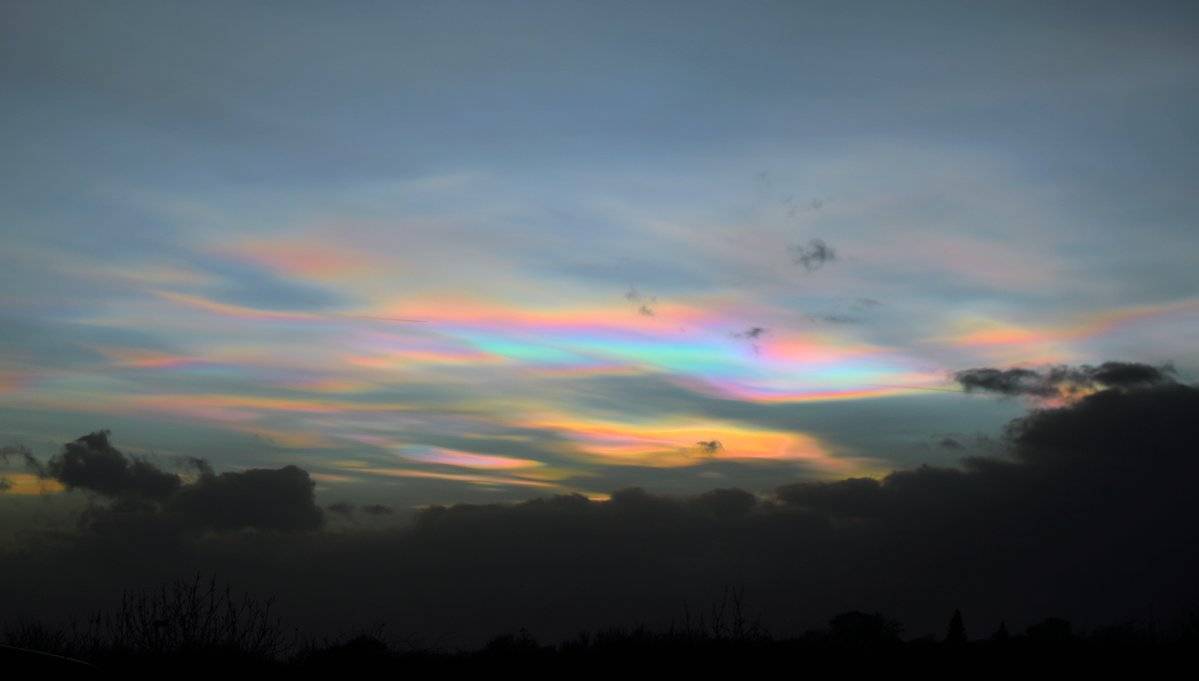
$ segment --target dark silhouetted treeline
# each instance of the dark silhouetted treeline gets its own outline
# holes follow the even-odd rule
[[[1152,623],[1129,622],[1080,632],[1064,619],[1049,617],[1015,634],[1002,622],[988,638],[969,639],[960,610],[952,613],[942,636],[905,637],[903,624],[880,613],[853,611],[833,616],[825,627],[790,638],[778,638],[746,616],[740,592],[728,590],[702,613],[685,610],[677,623],[661,631],[639,626],[584,632],[557,644],[540,643],[527,629],[499,635],[477,650],[455,650],[388,636],[383,626],[323,639],[306,638],[300,631],[288,631],[272,613],[272,600],[234,594],[215,580],[198,577],[124,595],[120,607],[59,628],[24,618],[6,623],[0,641],[0,660],[5,670],[155,671],[174,672],[230,668],[242,670],[395,671],[468,669],[514,665],[575,670],[669,666],[696,669],[712,666],[803,663],[836,665],[846,672],[879,666],[928,665],[947,671],[971,669],[954,665],[977,665],[980,674],[1035,665],[1060,664],[1076,669],[1132,662],[1142,669],[1188,656],[1199,647],[1199,613],[1165,628]]]

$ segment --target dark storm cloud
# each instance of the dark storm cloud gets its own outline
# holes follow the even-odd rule
[[[283,531],[305,531],[317,529],[324,518],[314,499],[314,484],[306,471],[294,466],[277,469],[254,469],[216,474],[205,460],[192,457],[185,458],[182,464],[198,473],[196,481],[186,484],[178,474],[166,471],[147,459],[125,454],[111,444],[108,431],[96,431],[69,443],[43,465],[23,448],[5,449],[5,461],[10,451],[20,454],[39,475],[56,480],[69,489],[83,490],[98,495],[105,503],[94,504],[80,521],[82,525],[96,531],[109,532],[152,527],[158,532],[228,531],[248,528]]]
[[[387,505],[377,504],[369,504],[361,507],[361,511],[369,515],[376,516],[390,515],[393,513],[393,509]]]
[[[354,504],[347,502],[336,502],[326,506],[325,509],[329,512],[345,517],[352,517],[356,509]]]
[[[82,437],[64,446],[62,452],[50,458],[46,465],[46,475],[64,484],[68,489],[82,489],[113,498],[141,498],[161,501],[174,494],[181,488],[182,481],[178,475],[164,471],[146,459],[128,456],[111,446],[108,431],[99,431]]]
[[[307,472],[295,466],[286,466],[279,469],[253,469],[210,476],[184,488],[170,500],[165,512],[178,515],[189,526],[201,529],[218,531],[251,528],[292,532],[316,530],[322,524],[323,514],[314,502],[314,484]]]
[[[1174,380],[1172,375],[1176,372],[1171,365],[1156,367],[1138,363],[1112,362],[1106,362],[1091,371],[1091,377],[1097,384],[1116,387],[1122,387],[1156,385]]]
[[[1035,371],[1019,368],[1012,369],[976,368],[957,372],[953,377],[968,391],[975,390],[1000,393],[1007,395],[1026,395],[1047,396],[1056,392],[1052,387],[1046,384],[1045,377]]]
[[[1101,532],[1100,522],[1114,521],[1113,529],[1146,522],[1145,531],[1155,533],[1184,529],[1191,534],[1199,529],[1199,523],[1167,509],[1188,492],[1176,476],[1188,477],[1199,468],[1193,450],[1199,427],[1192,414],[1199,413],[1199,389],[1179,383],[1144,388],[1100,391],[1066,408],[1036,410],[1010,423],[1005,434],[1008,456],[963,458],[961,468],[922,467],[894,472],[880,481],[870,479],[801,483],[780,488],[778,497],[789,505],[831,516],[878,517],[893,523],[902,518],[934,523],[930,527],[944,527],[947,523],[987,531],[992,540],[1019,541],[1003,531],[1029,531],[1039,515],[1060,523],[1063,513],[1078,522],[1078,537]],[[1031,523],[1023,528],[1010,526],[1015,520]]]
[[[812,239],[806,244],[797,244],[790,247],[794,262],[810,272],[817,270],[827,263],[836,260],[836,251],[820,239]]]
[[[1106,362],[1098,366],[1083,365],[1078,367],[1055,366],[1043,371],[1021,368],[1002,369],[988,368],[976,368],[956,372],[953,377],[968,391],[994,392],[1010,396],[1021,395],[1044,397],[1096,388],[1124,388],[1143,387],[1173,383],[1175,371],[1171,365],[1153,366],[1139,363],[1117,362]]]
[[[1070,470],[1083,466],[1108,468],[1115,472],[1125,467],[1157,470],[1164,476],[1182,472],[1194,467],[1195,444],[1199,435],[1199,390],[1192,386],[1175,383],[1123,391],[1111,389],[1092,394],[1069,409],[1037,410],[1009,424],[1006,434],[1016,457],[1026,464]]]
[[[431,632],[464,644],[521,625],[544,637],[572,635],[580,628],[639,622],[667,625],[689,604],[702,604],[730,583],[744,587],[748,604],[777,632],[817,625],[836,612],[865,607],[900,618],[914,635],[940,627],[956,607],[989,631],[1003,619],[1016,628],[1054,612],[1086,626],[1150,610],[1163,620],[1199,602],[1199,590],[1191,576],[1199,558],[1199,505],[1192,484],[1199,471],[1193,444],[1199,440],[1199,388],[1177,383],[1104,389],[1064,407],[1034,410],[1013,421],[1004,433],[1002,455],[965,458],[958,467],[920,466],[883,477],[786,484],[764,497],[725,487],[697,496],[666,496],[635,488],[619,489],[605,502],[570,494],[513,504],[434,506],[418,512],[410,528],[340,533],[229,533],[242,523],[220,521],[221,510],[250,505],[311,508],[310,483],[300,469],[209,476],[177,493],[192,503],[167,503],[161,513],[200,516],[215,534],[172,534],[173,544],[148,530],[162,525],[86,525],[78,541],[6,558],[0,569],[16,603],[33,602],[10,585],[37,583],[68,591],[86,569],[90,583],[120,584],[129,575],[170,578],[202,568],[228,574],[293,604],[297,618],[310,627],[347,626],[367,615],[397,630]],[[317,513],[285,513],[286,522],[252,514],[254,526],[313,527]],[[140,529],[138,551],[121,549],[112,530]],[[149,550],[159,559],[152,567],[143,560]]]

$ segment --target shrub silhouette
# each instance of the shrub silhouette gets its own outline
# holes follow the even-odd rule
[[[684,617],[680,626],[671,625],[671,635],[696,642],[729,640],[743,642],[763,641],[769,638],[769,634],[762,625],[759,618],[749,619],[745,605],[744,588],[736,588],[726,585],[723,589],[720,599],[711,603],[706,613],[702,611],[693,616],[689,607],[684,604]]]
[[[258,599],[247,594],[235,598],[229,586],[220,586],[214,577],[206,581],[198,575],[191,579],[174,581],[157,588],[124,592],[120,607],[113,613],[96,615],[92,620],[90,630],[94,646],[138,657],[236,657],[245,659],[274,660],[292,648],[277,618],[272,616],[273,599]]]

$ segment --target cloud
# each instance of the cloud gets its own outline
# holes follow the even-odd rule
[[[941,626],[946,613],[964,605],[997,621],[1059,612],[1100,622],[1149,603],[1189,603],[1199,596],[1186,567],[1199,557],[1199,549],[1186,538],[1199,536],[1199,510],[1190,483],[1199,470],[1192,443],[1199,440],[1199,388],[1176,384],[1099,391],[1061,408],[1035,410],[1011,423],[1002,456],[965,458],[958,467],[926,466],[896,471],[884,477],[786,484],[764,501],[742,490],[718,491],[694,497],[664,497],[636,489],[616,492],[609,503],[560,498],[510,506],[452,507],[420,515],[429,541],[498,535],[492,546],[471,543],[471,556],[521,555],[520,577],[509,571],[506,578],[537,581],[543,570],[572,554],[566,549],[535,559],[536,552],[559,541],[592,548],[569,563],[579,567],[592,560],[614,571],[608,598],[620,598],[617,584],[648,583],[683,595],[688,587],[664,585],[689,574],[693,585],[716,582],[720,575],[748,580],[747,591],[791,614],[883,604],[906,621]],[[617,567],[627,560],[640,567],[626,574]]]
[[[17,445],[0,447],[0,462],[7,464],[14,457],[19,457],[25,468],[38,475],[45,476],[45,471],[43,466],[27,447]]]
[[[253,469],[236,472],[228,472],[205,478],[180,490],[165,509],[168,514],[177,514],[187,525],[198,529],[224,531],[250,528],[291,532],[316,530],[323,523],[323,514],[315,502],[314,483],[307,472],[295,466],[286,466],[278,469]]]
[[[163,471],[146,459],[126,455],[110,445],[108,431],[97,431],[65,445],[62,452],[50,458],[45,467],[47,476],[57,480],[70,489],[82,489],[113,498],[137,498],[155,500],[164,500],[177,492],[183,483],[178,475]]]
[[[834,482],[822,482],[800,483],[781,487],[777,492],[778,497],[787,504],[830,515],[841,515],[857,517],[876,517],[882,514],[881,492],[883,483],[872,478],[852,478]]]
[[[184,467],[194,470],[201,478],[213,476],[215,474],[209,462],[199,457],[183,457],[182,462]]]
[[[800,244],[792,245],[790,249],[793,255],[794,262],[810,272],[817,270],[827,263],[836,260],[836,251],[820,239],[811,239],[806,245]]]
[[[769,331],[765,327],[753,326],[744,331],[731,334],[733,338],[742,339],[749,341],[749,345],[755,354],[760,353],[760,345],[756,342]]]
[[[1098,388],[1118,388],[1122,389],[1153,386],[1173,383],[1175,371],[1170,364],[1155,367],[1147,364],[1109,361],[1098,366],[1082,365],[1078,367],[1059,365],[1041,371],[1025,368],[998,369],[994,368],[976,368],[956,372],[953,377],[968,392],[977,391],[992,392],[1012,396],[1021,395],[1037,397],[1049,397],[1072,394]]]
[[[1115,362],[1106,362],[1094,369],[1087,367],[1090,372],[1090,376],[1097,384],[1113,387],[1125,387],[1157,385],[1173,381],[1175,372],[1173,366],[1168,364],[1158,367],[1137,363]]]
[[[697,508],[704,510],[719,518],[745,517],[759,506],[759,499],[754,495],[744,490],[732,488],[712,490],[694,497],[691,503]]]
[[[714,455],[723,449],[723,446],[721,442],[717,440],[712,440],[708,441],[701,441],[696,443],[702,453],[709,455]]]
[[[644,316],[655,316],[656,313],[654,308],[658,300],[656,296],[648,296],[643,294],[635,288],[631,287],[625,294],[625,299],[638,305],[637,309],[638,313]]]
[[[329,290],[304,282],[292,281],[253,263],[224,258],[193,256],[191,264],[214,277],[218,283],[208,288],[208,293],[217,301],[251,308],[293,311],[326,310],[344,302],[340,296]]]
[[[753,326],[741,332],[733,333],[734,337],[755,340],[759,338],[769,331],[765,328],[757,326]]]
[[[810,314],[806,316],[810,321],[824,322],[832,324],[852,324],[859,323],[861,319],[853,316],[833,313],[827,314]]]
[[[1115,472],[1123,468],[1153,470],[1178,474],[1192,467],[1193,447],[1199,432],[1194,416],[1199,413],[1199,391],[1195,387],[1176,383],[1127,390],[1108,389],[1089,395],[1069,408],[1036,410],[1008,425],[1006,434],[1016,458],[1031,465],[1068,469],[1080,466],[1109,468]]]
[[[119,531],[136,526],[155,527],[164,532],[226,531],[250,528],[283,531],[310,531],[320,527],[324,518],[314,499],[314,484],[307,472],[295,466],[272,469],[254,469],[216,474],[205,460],[192,457],[183,460],[186,466],[199,472],[199,478],[187,484],[179,475],[163,470],[149,460],[125,454],[110,444],[109,431],[103,430],[85,435],[67,444],[43,466],[24,449],[5,450],[20,454],[45,477],[58,481],[68,489],[84,490],[96,494],[108,502],[92,505],[81,520],[83,525],[102,531]]]
[[[392,507],[381,504],[373,504],[357,505],[353,503],[345,501],[340,501],[325,506],[325,511],[332,514],[351,520],[355,518],[358,514],[362,514],[373,517],[378,517],[391,515],[395,512]]]
[[[1044,375],[1032,370],[1019,368],[1002,370],[991,368],[976,368],[956,372],[953,377],[968,391],[980,391],[1000,393],[1006,395],[1020,395],[1049,396],[1057,392],[1048,384]]]
[[[412,526],[333,533],[229,533],[250,518],[256,527],[313,527],[315,519],[308,476],[298,469],[222,474],[180,489],[190,503],[168,503],[157,513],[199,518],[212,533],[155,534],[165,523],[112,525],[143,539],[134,551],[86,524],[76,542],[31,543],[0,559],[0,595],[6,602],[33,603],[16,585],[42,583],[39,609],[54,599],[75,608],[70,589],[117,593],[129,574],[175,576],[204,566],[274,593],[313,628],[346,626],[367,617],[387,620],[398,631],[451,632],[462,645],[520,625],[545,639],[573,635],[581,628],[634,623],[667,626],[690,604],[703,603],[728,583],[744,587],[748,604],[779,634],[820,624],[835,613],[864,608],[901,619],[911,634],[939,630],[956,607],[988,631],[1004,620],[1016,628],[1054,612],[1085,626],[1148,611],[1164,621],[1199,601],[1192,568],[1199,559],[1199,502],[1192,488],[1199,469],[1193,443],[1199,440],[1199,387],[1171,383],[1102,389],[1059,407],[1034,409],[1009,424],[997,455],[965,458],[956,466],[919,466],[882,476],[783,484],[768,494],[724,488],[697,495],[667,496],[636,488],[617,489],[606,502],[566,494],[511,504],[433,506],[417,511]],[[263,518],[270,506],[285,506],[284,520]],[[234,523],[212,516],[225,507],[238,518]]]
[[[863,323],[874,317],[882,303],[872,298],[857,298],[846,301],[837,301],[835,305],[827,311],[807,314],[806,318],[810,321],[814,322],[840,325],[857,324]]]

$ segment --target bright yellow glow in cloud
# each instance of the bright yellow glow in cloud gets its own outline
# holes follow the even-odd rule
[[[36,475],[28,473],[6,473],[0,475],[10,484],[9,488],[0,494],[5,494],[25,496],[33,496],[59,493],[65,490],[64,486],[56,480],[40,478]]]
[[[683,420],[658,422],[648,424],[580,419],[563,414],[549,414],[520,422],[525,427],[554,431],[576,443],[581,451],[603,463],[669,468],[693,466],[712,461],[765,461],[802,463],[826,472],[853,472],[860,463],[835,456],[818,438],[801,433],[772,431],[710,421]]]

